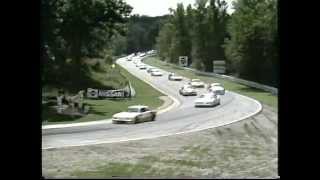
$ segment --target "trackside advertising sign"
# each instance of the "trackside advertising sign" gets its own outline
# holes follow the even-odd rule
[[[125,97],[124,93],[125,94],[124,90],[99,90],[99,92],[98,96],[101,97]]]
[[[226,70],[225,64],[226,64],[224,60],[216,60],[218,61],[213,61],[213,66],[214,64],[213,68],[213,72],[219,74],[225,74]]]
[[[125,90],[127,89],[113,90],[106,90],[96,89],[88,88],[87,91],[87,97],[90,98],[121,98],[130,97],[130,91]]]
[[[179,62],[180,66],[185,67],[189,66],[188,65],[188,56],[179,56]]]

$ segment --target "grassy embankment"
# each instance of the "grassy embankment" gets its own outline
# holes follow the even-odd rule
[[[70,94],[74,94],[82,89],[98,87],[107,89],[111,87],[116,89],[124,87],[125,83],[129,80],[134,88],[136,92],[136,96],[130,99],[118,99],[120,100],[105,99],[101,100],[85,99],[84,102],[90,105],[90,111],[88,115],[81,117],[72,117],[64,115],[60,115],[56,114],[54,110],[50,109],[49,106],[42,105],[42,112],[43,124],[51,124],[72,123],[90,121],[101,120],[111,118],[113,114],[126,110],[128,106],[133,105],[141,104],[150,106],[151,108],[155,108],[161,106],[163,102],[158,97],[163,95],[163,94],[154,89],[149,85],[130,74],[130,73],[121,67],[117,65],[115,69],[111,69],[110,65],[104,64],[101,60],[100,64],[100,68],[93,68],[93,66],[89,68],[89,77],[90,78],[86,77],[86,82],[82,82],[82,84],[73,84],[68,88],[63,88],[68,92],[73,92]],[[43,95],[47,95],[56,96],[58,88],[53,86],[49,87],[43,87]]]

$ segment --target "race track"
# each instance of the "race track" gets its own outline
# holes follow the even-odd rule
[[[123,58],[117,61],[117,63],[139,78],[151,84],[158,89],[177,100],[179,103],[168,111],[160,114],[156,117],[156,121],[133,124],[115,124],[109,123],[76,127],[72,127],[48,129],[42,130],[42,149],[46,149],[73,146],[78,146],[105,143],[110,143],[133,140],[152,138],[177,134],[192,132],[225,125],[236,122],[251,116],[261,111],[261,104],[255,100],[232,92],[226,91],[225,95],[221,97],[221,105],[207,108],[195,108],[193,102],[197,96],[179,96],[178,89],[189,81],[185,77],[183,81],[167,81],[168,72],[161,70],[165,74],[161,77],[152,77],[144,70],[139,70],[132,62],[128,62]],[[203,88],[198,90],[199,95],[207,90]]]

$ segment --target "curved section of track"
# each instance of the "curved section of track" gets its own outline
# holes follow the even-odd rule
[[[180,96],[178,92],[179,88],[188,81],[185,77],[183,81],[168,81],[167,76],[169,72],[163,71],[164,76],[160,77],[152,77],[144,70],[139,70],[134,64],[123,59],[119,59],[117,63],[126,69],[135,76],[147,82],[156,88],[179,101],[174,107],[167,111],[158,115],[156,121],[141,123],[133,125],[129,124],[102,124],[74,127],[51,129],[43,130],[42,135],[42,148],[44,149],[74,146],[90,145],[95,144],[120,142],[133,140],[153,138],[172,135],[192,132],[221,126],[236,122],[256,114],[261,111],[262,107],[258,101],[232,92],[226,91],[225,95],[221,97],[221,105],[210,108],[195,108],[193,102],[196,97],[192,96],[188,97]],[[198,93],[204,93],[206,89],[202,88]]]

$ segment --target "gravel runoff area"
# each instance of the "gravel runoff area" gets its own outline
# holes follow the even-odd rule
[[[151,178],[258,178],[278,178],[278,111],[270,107],[263,104],[263,110],[258,114],[250,118],[225,126],[201,131],[197,132],[151,139],[108,144],[42,150],[42,173],[45,178],[109,178],[113,177],[134,178],[144,177]]]

